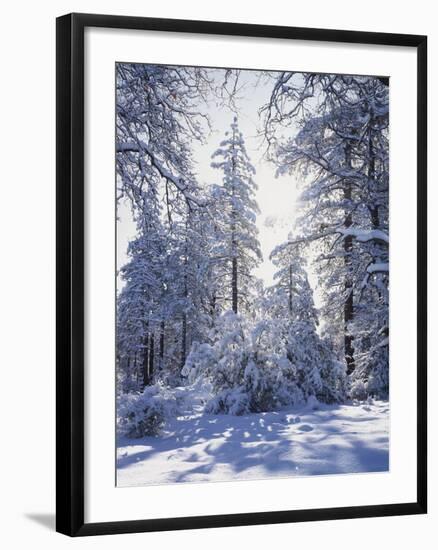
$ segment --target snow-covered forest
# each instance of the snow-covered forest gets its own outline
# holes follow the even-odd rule
[[[116,149],[118,232],[127,236],[127,246],[118,245],[119,264],[117,302],[117,372],[118,485],[329,473],[380,471],[388,469],[389,365],[388,361],[389,217],[389,82],[379,77],[256,71],[119,63],[116,67]],[[285,217],[267,216],[263,209],[268,202],[280,211],[289,202],[292,206]],[[251,118],[255,131],[243,133]],[[291,195],[279,195],[280,185]]]

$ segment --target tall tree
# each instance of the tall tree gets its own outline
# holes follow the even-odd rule
[[[313,292],[310,286],[306,269],[306,261],[303,255],[300,251],[301,245],[293,245],[293,236],[289,234],[289,240],[275,248],[270,255],[270,259],[277,269],[274,275],[274,285],[268,289],[268,295],[271,301],[271,307],[270,314],[274,317],[278,317],[288,319],[292,322],[296,320],[307,321],[316,326],[318,323],[317,313],[314,305],[313,296]]]
[[[130,260],[121,270],[121,275],[124,285],[118,297],[117,307],[118,343],[119,367],[124,371],[128,377],[132,377],[132,366],[136,367],[135,377],[145,385],[152,383],[154,372],[154,355],[155,350],[154,333],[159,322],[163,317],[167,305],[164,299],[165,281],[163,274],[165,251],[164,233],[144,224],[141,233],[129,244],[128,253]]]
[[[312,395],[325,402],[340,401],[345,397],[345,370],[337,358],[329,341],[318,334],[317,328],[319,324],[318,312],[314,303],[313,291],[309,282],[303,243],[294,243],[294,238],[290,233],[288,241],[278,246],[271,252],[270,259],[277,268],[274,278],[274,284],[267,290],[264,308],[268,317],[277,320],[276,331],[283,336],[286,356],[289,362],[293,367],[294,377],[305,398]]]
[[[354,373],[358,357],[363,361],[365,315],[381,302],[378,335],[381,346],[387,346],[387,318],[387,260],[387,238],[388,170],[388,82],[372,77],[354,77],[342,75],[321,75],[281,73],[276,80],[269,104],[265,108],[266,134],[281,173],[292,171],[299,175],[303,186],[302,198],[305,211],[300,221],[303,240],[318,240],[319,255],[317,268],[324,298],[326,317],[332,320],[332,327],[342,322],[344,333],[343,344],[345,360],[350,376]],[[276,139],[276,131],[285,126],[299,128],[294,137],[280,143]],[[384,287],[379,293],[368,289],[376,284]],[[359,342],[359,325],[363,342]],[[375,232],[371,238],[369,231]]]
[[[257,186],[253,179],[255,172],[245,148],[244,138],[239,130],[236,116],[231,125],[230,132],[226,132],[226,138],[220,144],[220,148],[214,153],[212,166],[224,172],[222,185],[216,188],[215,198],[220,201],[221,217],[217,235],[214,253],[228,268],[227,278],[229,285],[232,309],[235,313],[248,305],[254,280],[252,273],[261,260],[262,256],[258,239],[258,231],[255,222],[259,210],[255,197]]]

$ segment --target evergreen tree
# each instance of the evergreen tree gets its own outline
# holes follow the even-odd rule
[[[303,214],[300,219],[301,241],[316,241],[317,259],[316,270],[324,303],[323,313],[333,337],[343,349],[345,362],[352,381],[359,377],[365,384],[377,349],[382,357],[381,365],[385,364],[388,340],[388,215],[388,87],[386,81],[372,77],[354,77],[343,75],[317,75],[290,73],[281,73],[276,82],[270,102],[266,109],[266,131],[269,142],[276,145],[274,156],[279,165],[279,173],[294,172],[302,181]],[[294,122],[301,128],[294,137],[280,143],[275,138],[275,130]],[[380,380],[387,379],[388,364],[386,360],[386,374],[379,373]],[[355,371],[360,362],[360,370]],[[383,383],[382,392],[386,391]]]
[[[278,269],[274,276],[274,285],[268,289],[265,305],[268,316],[278,320],[277,329],[283,336],[285,344],[285,354],[288,360],[293,367],[295,382],[302,392],[305,399],[313,396],[324,402],[340,402],[345,396],[345,373],[341,363],[337,359],[332,347],[328,341],[322,338],[316,330],[319,324],[318,313],[314,304],[313,291],[309,283],[306,267],[306,262],[302,253],[303,245],[294,243],[293,235],[289,235],[289,241],[275,248],[269,256]]]
[[[166,314],[168,304],[166,298],[166,284],[163,276],[165,261],[165,244],[163,232],[143,224],[141,233],[134,240],[129,243],[128,252],[130,260],[121,270],[121,277],[125,284],[118,297],[117,323],[118,351],[119,368],[125,373],[125,377],[132,381],[133,376],[136,383],[144,386],[153,382],[155,366],[155,334],[157,327]]]
[[[292,235],[289,235],[289,241],[278,246],[270,253],[270,259],[277,268],[274,278],[275,284],[267,290],[271,301],[271,307],[270,312],[271,316],[280,318],[287,319],[292,323],[296,320],[307,321],[315,327],[318,323],[317,315],[313,300],[313,292],[310,286],[306,269],[306,261],[299,250],[301,245],[294,245]]]
[[[215,237],[213,253],[224,268],[225,276],[229,286],[229,297],[225,298],[231,305],[235,313],[248,307],[254,283],[253,269],[258,265],[262,258],[258,237],[258,230],[255,224],[256,216],[259,212],[255,196],[257,186],[253,179],[255,171],[247,154],[243,137],[238,128],[237,118],[234,118],[230,132],[226,134],[226,138],[220,144],[220,148],[214,153],[212,166],[223,172],[223,181],[221,186],[217,186],[214,195],[220,206],[221,213]]]

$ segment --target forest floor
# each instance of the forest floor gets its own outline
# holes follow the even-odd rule
[[[195,396],[190,409],[183,415],[172,420],[160,436],[135,439],[122,438],[118,441],[117,458],[117,486],[128,486],[185,482],[224,481],[281,477],[387,471],[389,467],[389,403],[384,401],[360,402],[343,405],[318,405],[316,409],[312,407],[291,408],[275,412],[257,413],[239,416],[203,414],[203,401]]]

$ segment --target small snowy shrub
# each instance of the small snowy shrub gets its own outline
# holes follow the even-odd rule
[[[243,415],[251,412],[250,408],[249,397],[244,388],[242,387],[235,388],[229,388],[221,391],[208,402],[205,409],[206,412],[212,414],[222,414],[222,413],[234,415]]]
[[[303,395],[296,383],[296,370],[287,357],[283,327],[281,322],[274,320],[260,320],[251,331],[251,361],[248,365],[245,372],[245,384],[251,399],[251,410],[255,412],[273,411],[284,405],[295,405],[302,402]]]
[[[231,311],[228,311],[218,318],[210,334],[210,343],[194,344],[186,362],[183,373],[192,384],[194,380],[201,378],[209,380],[213,396],[206,404],[206,412],[216,414],[220,413],[238,415],[244,414],[252,410],[251,398],[247,391],[246,375],[251,353],[248,327],[243,318]]]
[[[380,370],[378,369],[374,369],[370,372],[369,377],[367,383],[367,392],[369,397],[388,399],[389,393],[389,373],[388,368],[386,363],[386,366]]]
[[[241,414],[272,411],[287,406],[303,404],[312,396],[318,401],[326,403],[341,402],[345,397],[345,369],[335,356],[330,345],[317,334],[314,324],[308,321],[298,321],[291,323],[289,319],[261,319],[251,327],[242,317],[232,312],[227,312],[218,319],[210,337],[210,343],[194,344],[186,362],[183,373],[190,383],[200,378],[210,380],[214,397],[207,404],[207,411],[212,413]]]
[[[147,386],[142,393],[135,393],[123,394],[118,397],[117,408],[118,417],[117,422],[119,434],[132,438],[140,438],[149,435],[156,435],[158,434],[168,418],[177,414],[177,405],[176,400],[172,393],[157,384],[152,386]]]
[[[389,394],[389,361],[388,346],[385,347],[377,345],[369,349],[365,352],[357,355],[356,366],[355,370],[351,376],[350,394],[353,399],[358,399],[363,400],[369,397],[387,399]]]
[[[366,385],[363,380],[359,379],[357,379],[352,381],[350,388],[350,395],[352,399],[356,399],[357,400],[362,401],[366,400],[367,396],[367,390]]]
[[[275,410],[282,406],[300,403],[303,399],[303,395],[296,383],[296,371],[287,358],[284,340],[277,322],[270,320],[261,320],[251,329],[241,317],[231,312],[226,312],[217,321],[211,336],[211,344],[194,344],[185,366],[183,374],[192,382],[199,377],[207,378],[210,382],[214,397],[207,403],[206,412],[239,415],[251,412],[262,412]]]
[[[313,411],[319,409],[319,402],[317,398],[313,395],[310,395],[307,400],[306,406],[307,410]]]
[[[345,383],[346,376],[344,367],[336,358],[331,346],[318,335],[312,323],[304,322],[295,322],[291,326],[287,335],[287,354],[290,361],[295,367],[297,384],[302,391],[306,400],[313,395],[320,401],[326,403],[341,402],[345,397]]]
[[[217,395],[222,391],[237,388],[243,384],[245,368],[249,360],[247,334],[247,330],[242,318],[229,310],[217,319],[215,325],[210,334],[210,343],[194,344],[188,357],[182,374],[192,383],[199,378],[210,381],[213,393]]]
[[[198,342],[194,342],[181,373],[188,381],[191,384],[198,380],[203,378],[206,379],[210,377],[216,365],[217,357],[215,346],[208,343],[199,344]]]

